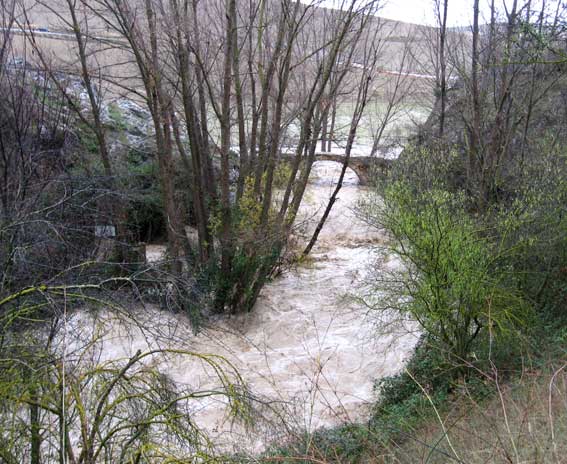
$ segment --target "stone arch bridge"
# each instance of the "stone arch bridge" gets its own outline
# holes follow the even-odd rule
[[[348,167],[354,171],[358,177],[360,185],[368,185],[372,175],[386,175],[390,170],[395,160],[378,157],[364,156],[349,156]],[[343,164],[345,159],[345,155],[322,152],[315,153],[315,161],[331,161]],[[295,155],[294,154],[280,153],[280,161],[292,161]]]

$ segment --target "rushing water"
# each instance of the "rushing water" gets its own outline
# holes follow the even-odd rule
[[[365,190],[357,184],[356,174],[349,170],[342,189],[309,261],[277,278],[265,286],[253,312],[228,319],[218,319],[197,336],[192,336],[188,323],[181,319],[165,315],[154,309],[146,309],[146,318],[155,322],[157,317],[171,333],[171,344],[182,345],[195,352],[220,354],[233,363],[254,393],[268,403],[277,404],[288,425],[309,430],[342,422],[363,420],[368,415],[369,405],[374,398],[373,386],[376,379],[397,372],[415,344],[415,338],[409,335],[385,334],[378,335],[374,316],[348,296],[356,292],[372,256],[372,247],[384,239],[379,230],[369,228],[357,218],[352,209]],[[260,427],[264,433],[247,434],[225,421],[225,407],[222,401],[208,399],[199,402],[195,415],[197,422],[211,434],[215,442],[224,446],[233,444],[239,448],[260,449],[281,430],[278,420]],[[298,221],[304,224],[307,237],[324,209],[341,167],[332,161],[315,163],[313,174]],[[155,339],[128,325],[115,326],[106,336],[101,356],[105,359],[130,355],[138,349],[145,349],[158,343]],[[198,362],[175,358],[158,366],[180,385],[212,389],[214,382]],[[159,249],[150,249],[152,261],[159,257]]]

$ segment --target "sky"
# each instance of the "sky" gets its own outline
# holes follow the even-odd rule
[[[378,15],[388,18],[407,22],[423,24],[434,24],[434,19],[433,0],[388,0]],[[448,11],[448,22],[451,26],[464,25],[469,23],[470,10],[472,10],[472,0],[450,0]]]
[[[434,10],[434,0],[382,0],[383,5],[379,14],[380,16],[405,22],[435,25]],[[449,0],[448,13],[448,24],[450,27],[459,26],[469,26],[472,22],[472,12],[473,0]],[[489,8],[489,0],[480,0],[482,22],[488,22],[490,17]],[[533,9],[541,8],[542,1],[546,2],[550,9],[554,8],[558,1],[566,2],[563,0],[532,0]],[[505,3],[511,5],[513,0],[495,0],[495,4],[500,11],[503,12]],[[338,0],[324,0],[323,3],[329,6]],[[521,0],[517,4],[525,3]]]

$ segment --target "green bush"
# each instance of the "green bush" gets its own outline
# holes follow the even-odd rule
[[[501,206],[492,220],[497,224],[508,247],[513,247],[517,250],[510,263],[518,277],[521,290],[535,305],[541,314],[546,313],[556,318],[564,315],[567,292],[567,212],[567,147],[543,138],[540,142],[540,155],[525,168],[525,180],[518,183],[516,196],[511,204]]]
[[[397,180],[385,190],[383,204],[368,213],[390,232],[391,243],[387,251],[401,260],[404,268],[391,271],[387,276],[379,281],[379,288],[387,288],[372,304],[380,309],[385,309],[404,318],[408,316],[419,324],[432,343],[454,363],[462,366],[469,362],[473,343],[481,331],[488,330],[494,337],[509,335],[519,326],[525,324],[529,316],[529,305],[523,300],[513,276],[506,264],[507,251],[492,241],[487,231],[480,231],[463,206],[464,198],[435,187],[426,192],[418,191],[406,183]]]
[[[289,443],[271,448],[263,454],[262,461],[269,463],[311,464],[317,462],[357,463],[363,461],[372,440],[371,431],[366,425],[349,423],[337,427],[319,429],[312,433],[303,433],[296,437]]]
[[[451,368],[441,354],[429,345],[426,337],[423,337],[418,345],[414,354],[403,371],[395,375],[379,379],[374,386],[379,398],[373,409],[369,425],[375,437],[385,446],[401,438],[425,419],[429,418],[433,412],[430,399],[437,405],[441,404],[447,397],[451,388],[450,374]],[[431,393],[429,400],[424,394],[422,388]]]

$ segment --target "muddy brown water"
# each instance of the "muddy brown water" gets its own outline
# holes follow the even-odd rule
[[[139,349],[174,346],[200,353],[218,354],[226,358],[236,367],[254,395],[279,413],[266,413],[268,420],[260,422],[253,434],[227,420],[225,401],[214,398],[199,400],[192,412],[198,424],[206,430],[217,445],[230,449],[259,451],[274,439],[279,439],[291,430],[310,430],[337,425],[345,421],[363,421],[368,417],[371,403],[375,398],[373,386],[376,379],[393,374],[400,370],[416,342],[415,335],[395,333],[382,334],[376,324],[376,317],[362,305],[356,303],[348,296],[355,294],[373,256],[373,247],[384,240],[383,232],[368,227],[356,217],[352,209],[365,190],[357,185],[355,173],[349,172],[344,186],[309,262],[267,283],[252,313],[212,321],[197,337],[192,334],[188,321],[159,311],[155,308],[140,310],[138,321],[141,327],[149,323],[163,327],[159,338],[130,323],[107,324],[99,354],[103,361],[131,356]],[[326,202],[332,191],[340,166],[331,162],[316,163],[299,221],[305,221],[306,233],[314,227],[313,217],[322,214]],[[217,387],[218,380],[198,361],[183,356],[156,362],[156,367],[168,375],[180,386],[205,389]],[[163,247],[149,246],[150,260],[159,260]]]

